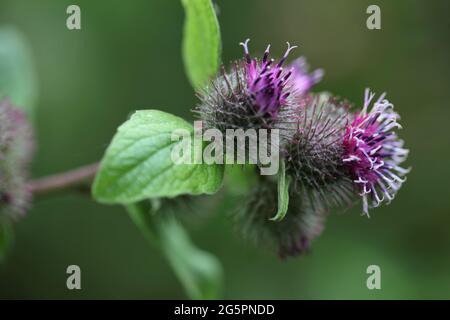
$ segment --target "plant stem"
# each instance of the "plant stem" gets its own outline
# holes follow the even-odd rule
[[[85,182],[91,181],[98,169],[99,163],[94,163],[92,164],[86,165],[79,168],[56,174],[30,181],[28,185],[33,195],[40,195],[50,193],[67,189],[81,186]]]

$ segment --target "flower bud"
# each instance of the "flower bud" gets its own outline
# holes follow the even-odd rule
[[[325,209],[317,207],[313,208],[309,199],[300,195],[295,193],[291,193],[289,203],[289,209],[284,219],[276,222],[271,219],[277,210],[277,186],[276,182],[264,179],[255,188],[247,198],[246,203],[238,210],[233,213],[233,219],[238,230],[242,233],[244,237],[254,242],[255,244],[267,247],[277,251],[279,256],[283,258],[290,256],[296,256],[307,252],[313,239],[320,235],[323,229],[325,218]]]

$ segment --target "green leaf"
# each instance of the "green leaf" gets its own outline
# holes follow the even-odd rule
[[[269,220],[278,221],[283,220],[288,210],[289,200],[289,194],[290,176],[286,175],[285,163],[283,159],[280,162],[280,167],[278,175],[278,210],[275,216]]]
[[[192,244],[186,232],[178,222],[173,217],[161,223],[159,227],[162,240],[162,247],[169,262],[185,288],[189,296],[193,299],[215,299],[219,298],[222,287],[223,271],[220,263],[217,258],[208,252],[199,249]]]
[[[32,55],[28,43],[21,33],[12,28],[0,28],[0,98],[9,97],[13,104],[21,108],[27,112],[29,116],[32,116],[32,110],[36,102],[37,96],[37,84],[36,75],[32,59]]]
[[[160,212],[171,210],[166,207],[161,208],[157,213],[147,207],[142,203],[126,205],[132,219],[146,237],[149,242],[160,249],[168,261],[184,288],[189,298],[194,299],[219,299],[223,288],[223,270],[219,261],[216,257],[209,253],[197,248],[191,241],[187,233],[180,223],[176,220],[170,212]]]
[[[0,263],[1,263],[5,260],[8,253],[12,245],[14,235],[12,226],[10,222],[5,220],[1,220],[0,223]]]
[[[221,48],[221,43],[219,25],[211,0],[181,0],[185,10],[185,18],[183,44],[182,46],[185,68],[188,78],[195,89],[204,87],[209,79],[217,73],[220,62]]]
[[[181,194],[189,194],[193,195],[214,193],[221,187],[223,176],[223,166],[214,164],[210,165],[204,164],[175,164],[172,160],[171,154],[174,147],[182,143],[183,139],[172,141],[172,134],[174,130],[184,130],[192,135],[193,127],[183,119],[158,110],[144,110],[135,112],[128,121],[119,127],[102,161],[93,186],[93,195],[98,201],[106,203],[119,203],[126,204],[149,198],[168,197],[174,197]]]

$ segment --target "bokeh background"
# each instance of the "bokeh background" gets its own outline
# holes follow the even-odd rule
[[[331,214],[323,235],[314,242],[311,254],[282,262],[271,252],[263,250],[241,240],[226,217],[225,208],[215,212],[205,212],[209,218],[186,224],[196,244],[216,255],[225,266],[225,298],[324,299],[389,299],[450,298],[450,193],[449,189],[450,125],[449,1],[368,1],[364,0],[324,1],[217,0],[223,43],[223,60],[226,64],[242,55],[239,42],[250,36],[252,50],[261,52],[271,42],[274,54],[283,54],[286,40],[301,46],[295,53],[306,55],[314,68],[321,67],[326,70],[325,78],[315,90],[327,90],[358,103],[362,101],[364,88],[369,86],[379,93],[385,90],[401,116],[404,128],[401,133],[411,151],[408,163],[413,166],[413,172],[393,203],[373,211],[370,219],[361,216],[359,206],[343,214]],[[15,26],[28,38],[33,55],[40,92],[35,117],[39,146],[32,174],[37,177],[92,162],[100,158],[116,129],[134,109],[158,108],[192,120],[189,110],[196,104],[196,99],[184,73],[181,54],[183,12],[180,2],[175,0],[42,1],[0,0],[0,26]],[[65,299],[96,298],[185,298],[183,291],[166,262],[157,250],[148,245],[121,207],[99,205],[80,195],[61,194],[37,199],[32,210],[16,227],[15,247],[4,264],[0,265],[0,298],[61,298]],[[68,31],[65,26],[67,5],[77,3],[82,9],[82,31]],[[66,267],[71,264],[81,265],[82,273],[82,291],[66,290]],[[366,29],[366,7],[371,4],[379,4],[382,14],[382,31]],[[382,290],[366,289],[366,267],[372,264],[380,265],[382,273]]]

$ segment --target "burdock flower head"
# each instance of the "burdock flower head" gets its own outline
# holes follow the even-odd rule
[[[33,146],[33,139],[32,130],[23,112],[15,107],[7,100],[1,100],[0,103],[0,221],[6,217],[15,218],[24,214],[30,202],[31,195],[25,184],[28,175],[28,169],[32,154]]]
[[[243,202],[245,204],[239,209],[231,213],[237,229],[242,233],[243,237],[248,239],[258,245],[269,248],[276,251],[280,258],[286,258],[290,256],[296,256],[306,253],[310,248],[312,241],[321,234],[324,227],[325,217],[325,212],[322,208],[314,207],[309,198],[299,196],[295,192],[291,193],[290,198],[289,208],[285,218],[281,221],[275,222],[271,220],[277,209],[277,187],[276,182],[263,178]]]
[[[228,74],[222,66],[222,73],[208,85],[199,95],[201,102],[199,106],[194,110],[204,122],[206,128],[216,128],[220,130],[231,129],[247,129],[272,128],[273,123],[282,109],[296,104],[298,99],[309,91],[311,87],[321,79],[322,71],[318,70],[311,74],[307,74],[307,67],[304,59],[297,60],[292,65],[285,67],[286,61],[291,51],[296,47],[289,44],[282,58],[277,61],[270,58],[270,44],[266,49],[261,59],[255,58],[250,55],[247,39],[242,45],[244,49],[244,59],[235,63]]]
[[[408,173],[410,169],[405,169],[399,166],[407,158],[408,150],[403,148],[404,142],[398,137],[394,129],[402,127],[397,121],[399,117],[393,109],[393,104],[388,101],[383,93],[373,104],[372,109],[368,111],[375,94],[366,89],[363,110],[356,114],[352,123],[348,125],[343,143],[345,150],[343,161],[349,170],[354,183],[363,200],[363,212],[368,215],[368,207],[377,207],[384,201],[390,202],[405,180],[404,176]]]
[[[276,128],[280,129],[282,137],[282,155],[286,162],[286,171],[292,178],[293,183],[292,188],[297,192],[297,196],[308,198],[311,206],[319,210],[323,210],[346,203],[351,203],[353,189],[342,159],[344,148],[341,142],[345,134],[346,127],[351,117],[349,110],[350,106],[347,102],[339,100],[325,93],[318,95],[308,95],[301,99],[297,105],[281,112],[275,124]]]

